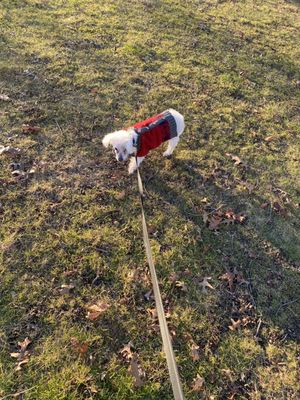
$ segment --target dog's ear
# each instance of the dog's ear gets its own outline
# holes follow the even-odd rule
[[[107,134],[103,139],[102,142],[103,146],[107,148],[110,144],[111,136],[111,134]]]

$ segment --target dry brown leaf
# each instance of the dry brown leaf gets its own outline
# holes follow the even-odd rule
[[[136,387],[140,387],[144,385],[142,378],[143,373],[139,367],[137,360],[137,355],[135,354],[133,354],[131,360],[130,358],[130,363],[128,369],[129,373],[131,374],[134,379],[134,384]]]
[[[126,194],[125,190],[123,190],[123,191],[119,193],[116,195],[116,199],[121,200],[125,198]]]
[[[193,343],[191,347],[191,356],[193,361],[198,361],[200,359],[199,346],[194,343]]]
[[[204,277],[202,282],[199,283],[200,287],[202,288],[202,292],[204,293],[208,293],[207,292],[206,288],[209,288],[214,290],[214,287],[207,281],[213,278],[209,277]]]
[[[274,136],[267,136],[264,140],[268,143],[275,140],[277,138]]]
[[[175,284],[175,286],[181,290],[181,291],[186,292],[188,291],[188,289],[185,283],[181,281],[176,281]]]
[[[86,354],[88,350],[88,344],[84,342],[80,342],[77,338],[73,337],[71,339],[71,343],[75,351],[83,355],[84,354]]]
[[[147,311],[150,316],[154,319],[157,319],[158,317],[157,309],[155,308],[148,308]]]
[[[232,291],[234,287],[234,284],[235,274],[229,271],[226,272],[226,273],[221,276],[220,277],[221,280],[223,280],[227,281],[230,291]]]
[[[205,381],[204,378],[203,378],[198,374],[197,373],[197,377],[194,379],[192,389],[193,392],[199,392],[203,390],[203,385]]]
[[[28,337],[26,337],[23,342],[18,342],[18,344],[20,348],[19,353],[10,353],[11,357],[17,358],[17,362],[15,370],[18,371],[20,371],[22,366],[23,365],[29,362],[29,359],[30,355],[28,351],[27,350],[28,345],[32,342],[31,341]]]
[[[229,325],[229,329],[233,331],[238,330],[240,327],[242,323],[243,322],[239,319],[236,321],[231,318],[231,325]]]
[[[278,214],[285,215],[286,211],[285,210],[278,202],[274,202],[273,205],[273,207],[274,211],[278,213]]]
[[[244,165],[244,164],[241,159],[237,156],[230,153],[225,153],[226,155],[227,156],[231,158],[233,162],[234,161],[235,161],[234,164],[237,165]]]
[[[134,353],[133,350],[133,346],[132,342],[130,342],[124,346],[123,349],[120,350],[120,353],[127,361],[131,359]]]
[[[110,307],[109,304],[101,302],[98,302],[98,303],[90,305],[86,307],[88,312],[86,316],[86,318],[92,321],[94,321],[96,320]]]
[[[209,218],[209,222],[208,227],[210,230],[214,230],[218,229],[222,222],[222,218],[218,216],[212,216],[210,220]]]
[[[260,208],[265,209],[269,206],[269,203],[267,202],[263,203],[260,205]]]
[[[40,128],[36,126],[34,126],[27,124],[23,124],[22,127],[22,132],[25,133],[38,133],[40,130]]]
[[[70,294],[70,291],[76,287],[72,284],[68,285],[64,284],[62,286],[61,284],[61,289],[59,289],[60,294],[64,295],[66,294]]]

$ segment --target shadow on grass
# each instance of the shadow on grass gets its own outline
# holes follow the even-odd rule
[[[290,339],[300,340],[299,321],[299,305],[300,301],[298,289],[300,282],[300,269],[296,264],[283,255],[285,249],[280,246],[281,242],[270,239],[270,233],[281,228],[285,225],[293,224],[294,215],[287,219],[281,216],[261,217],[258,223],[252,222],[256,218],[255,211],[249,216],[249,220],[245,226],[222,226],[219,232],[212,233],[204,224],[202,214],[199,210],[192,207],[181,193],[180,189],[176,190],[173,186],[183,188],[181,180],[181,172],[186,171],[189,160],[174,160],[174,170],[178,177],[178,183],[171,185],[158,174],[151,178],[146,186],[151,199],[151,193],[156,193],[163,201],[164,207],[175,206],[184,219],[190,221],[199,228],[202,233],[205,243],[209,243],[212,250],[220,252],[228,258],[229,262],[224,264],[224,269],[242,269],[250,283],[249,289],[256,305],[258,313],[266,324],[269,319],[276,326],[283,330]],[[254,194],[248,200],[244,197],[234,196],[228,191],[223,191],[212,182],[203,183],[203,177],[189,167],[188,174],[189,186],[199,194],[199,198],[203,197],[212,191],[217,194],[218,200],[224,204],[224,209],[231,207],[235,209],[240,208],[240,211],[245,211],[245,206],[254,202],[260,204],[264,201]],[[296,233],[287,239],[292,242],[295,247],[299,251]],[[203,244],[199,242],[200,252]],[[149,207],[146,212],[151,213]],[[265,229],[267,222],[268,230]]]

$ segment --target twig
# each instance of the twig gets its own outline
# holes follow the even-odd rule
[[[255,337],[257,337],[261,326],[262,320],[260,317],[258,324],[258,326],[256,332]]]
[[[20,395],[29,391],[30,391],[36,387],[37,386],[33,386],[33,387],[26,389],[23,390],[15,393],[9,394],[5,396],[0,398],[0,400],[2,400],[6,399],[10,397],[16,397]]]

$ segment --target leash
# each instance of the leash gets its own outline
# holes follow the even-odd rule
[[[184,397],[174,353],[168,328],[164,310],[160,291],[156,272],[153,260],[149,239],[145,216],[144,209],[144,193],[142,181],[137,161],[137,157],[135,157],[137,169],[137,177],[140,196],[141,211],[142,217],[143,236],[146,253],[151,275],[152,284],[155,300],[156,307],[163,344],[163,349],[165,353],[173,392],[174,398],[176,400],[184,400]]]

